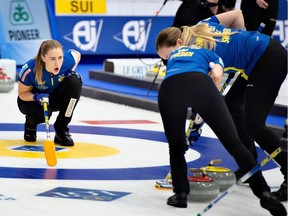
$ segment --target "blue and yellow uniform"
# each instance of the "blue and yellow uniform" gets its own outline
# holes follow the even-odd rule
[[[158,95],[158,101],[159,109],[162,119],[166,137],[169,145],[170,162],[174,195],[168,198],[167,204],[177,207],[187,207],[187,195],[190,189],[187,177],[187,165],[185,160],[186,140],[185,126],[187,115],[187,108],[191,107],[198,113],[214,132],[226,149],[234,158],[241,169],[246,173],[256,166],[257,162],[252,147],[256,150],[253,140],[257,142],[260,146],[270,154],[279,147],[279,138],[265,125],[265,121],[278,94],[280,88],[287,74],[287,51],[279,43],[265,35],[255,32],[247,32],[230,29],[220,25],[216,16],[201,22],[206,22],[212,32],[233,33],[215,37],[216,43],[215,53],[223,60],[225,67],[244,72],[244,76],[239,76],[231,87],[224,100],[209,76],[201,71],[203,65],[208,66],[205,58],[193,58],[194,54],[188,57],[187,52],[181,56],[176,49],[168,56],[167,71],[167,77],[161,84]],[[160,32],[156,42],[157,53],[165,57],[167,53],[175,44],[196,45],[202,47],[207,44],[209,46],[211,41],[205,41],[205,36],[201,34],[206,32],[205,26],[191,26],[193,27],[174,28],[170,27]],[[261,172],[257,171],[249,180],[250,187],[255,195],[260,198],[260,203],[262,207],[270,211],[271,215],[287,215],[285,207],[274,197],[269,193],[270,189]],[[280,153],[275,159],[281,166],[281,171],[284,176],[284,181],[281,187],[284,191],[283,196],[287,201],[287,153]]]
[[[226,33],[237,32],[229,36],[215,37],[216,41],[216,47],[215,52],[222,58],[226,68],[234,67],[236,71],[241,71],[245,73],[241,75],[247,79],[252,70],[256,63],[268,47],[270,41],[270,37],[266,35],[258,33],[257,31],[244,31],[228,28],[224,26],[220,25],[218,18],[215,16],[211,17],[202,21],[203,23],[207,23],[211,32],[222,33]],[[201,43],[201,40],[198,41]],[[230,50],[229,52],[226,50]]]
[[[35,59],[32,59],[23,65],[21,71],[20,70],[18,81],[25,85],[26,86],[32,86],[34,87],[32,91],[34,93],[48,93],[48,94],[54,91],[64,79],[66,77],[70,75],[71,75],[71,70],[74,66],[75,64],[75,60],[71,53],[73,51],[69,50],[63,52],[64,56],[63,55],[64,60],[60,70],[58,74],[55,75],[49,72],[44,68],[43,67],[42,74],[42,83],[38,83],[36,79],[35,78],[35,69],[34,71],[35,63]]]
[[[168,199],[167,204],[178,207],[186,207],[187,205],[185,198],[190,191],[189,183],[187,177],[187,165],[185,160],[186,144],[186,139],[185,126],[187,118],[187,108],[192,107],[199,114],[215,133],[227,150],[235,159],[238,164],[247,172],[256,165],[256,161],[253,156],[245,147],[238,136],[237,131],[232,118],[222,96],[216,87],[209,74],[210,69],[213,68],[213,64],[219,64],[224,67],[221,58],[211,50],[187,46],[183,46],[171,52],[168,58],[167,67],[167,74],[160,86],[158,97],[158,105],[164,128],[166,137],[169,145],[170,165],[171,169],[174,195]],[[259,197],[263,191],[267,191],[270,189],[259,171],[250,183],[254,193]],[[179,195],[184,197],[182,202],[177,202]],[[260,180],[263,184],[259,184]]]
[[[220,25],[218,18],[214,16],[201,22],[207,23],[212,32],[226,33],[235,32],[237,33],[228,36],[216,37],[216,47],[215,51],[222,59],[226,67],[242,71],[242,76],[236,80],[225,97],[225,101],[234,120],[240,138],[247,148],[251,150],[255,158],[257,158],[257,152],[254,141],[263,149],[270,154],[280,146],[280,140],[278,136],[266,126],[266,120],[274,104],[279,91],[287,75],[287,51],[282,45],[269,36],[253,31],[244,31],[233,29]],[[287,153],[282,152],[274,159],[281,167],[280,169],[284,177],[284,181],[281,187],[285,185],[286,189],[279,199],[283,200],[287,200]],[[201,38],[196,38],[196,44],[201,45]]]
[[[208,75],[209,70],[210,72],[211,66],[210,68],[211,63],[218,64],[219,64],[223,67],[224,67],[223,62],[220,57],[215,54],[215,53],[203,48],[187,46],[183,46],[179,48],[170,53],[167,66],[165,79],[174,75],[183,73],[192,72],[200,72]]]
[[[74,50],[69,50],[67,51],[63,51],[63,62],[59,69],[59,73],[54,74],[46,70],[44,65],[42,69],[42,76],[40,84],[36,79],[36,74],[35,69],[36,60],[32,59],[28,61],[23,65],[19,75],[18,82],[29,88],[32,87],[31,93],[35,95],[40,94],[47,94],[49,97],[49,107],[48,114],[50,119],[53,112],[60,111],[54,124],[55,134],[54,142],[64,146],[73,146],[74,142],[70,136],[68,125],[72,118],[74,110],[81,96],[82,84],[81,76],[72,70],[77,65],[79,60],[73,55]],[[43,108],[41,104],[36,101],[24,101],[18,96],[17,102],[20,111],[25,115],[26,119],[24,129],[25,127],[24,139],[29,142],[37,141],[36,140],[37,125],[44,122]]]

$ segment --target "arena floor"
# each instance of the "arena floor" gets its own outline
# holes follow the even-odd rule
[[[141,216],[187,216],[196,215],[204,209],[210,202],[201,202],[189,201],[187,209],[179,209],[166,205],[167,198],[173,194],[171,190],[159,190],[154,187],[156,180],[163,179],[169,171],[168,150],[159,113],[82,97],[76,109],[70,127],[70,131],[75,142],[75,146],[70,148],[57,147],[58,164],[54,167],[48,167],[45,160],[42,146],[46,136],[44,125],[38,126],[37,142],[32,144],[23,141],[23,129],[24,117],[19,111],[16,103],[17,93],[17,86],[10,93],[1,93],[0,132],[0,202],[1,206],[0,211],[0,216],[77,216],[81,215],[90,216]],[[213,216],[241,216],[245,215],[261,216],[270,215],[268,211],[261,208],[258,200],[247,185],[243,185],[224,198],[205,214]],[[210,160],[220,158],[222,162],[221,166],[236,170],[236,164],[223,148],[208,126],[204,124],[202,136],[186,154],[186,158],[190,168],[197,168],[207,165]],[[265,165],[263,172],[272,190],[277,190],[283,180],[278,167],[272,161]],[[52,137],[54,138],[53,126],[57,113],[55,113],[50,120]],[[265,157],[264,153],[258,148],[261,160]]]

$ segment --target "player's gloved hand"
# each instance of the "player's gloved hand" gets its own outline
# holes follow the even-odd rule
[[[33,96],[33,100],[36,101],[38,101],[42,106],[43,102],[49,102],[47,101],[49,100],[45,101],[47,100],[44,100],[49,98],[49,94],[41,93],[35,93]]]
[[[200,138],[202,131],[202,127],[204,123],[203,119],[200,117],[199,119],[195,119],[195,121],[192,128],[190,132],[190,135],[186,141],[186,143],[188,146],[192,146],[194,142],[198,141],[199,137]],[[200,120],[202,121],[197,121]]]
[[[201,135],[202,131],[201,126],[202,128],[202,123],[200,124],[198,126],[198,124],[193,127],[190,134],[189,141],[192,142],[198,141],[198,140]]]

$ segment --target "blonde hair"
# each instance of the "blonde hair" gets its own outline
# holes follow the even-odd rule
[[[35,60],[35,66],[34,68],[36,76],[35,77],[36,81],[40,84],[42,83],[42,71],[45,64],[42,59],[41,56],[45,56],[48,52],[49,50],[57,48],[63,49],[61,44],[58,41],[54,40],[46,40],[41,43],[43,44],[41,44],[37,54],[34,58]]]
[[[212,50],[216,48],[216,41],[218,40],[213,37],[229,36],[236,33],[237,32],[227,32],[221,33],[211,32],[207,23],[202,23],[194,26],[183,26],[179,28],[174,27],[170,27],[166,28],[159,33],[156,40],[156,50],[157,52],[159,48],[164,47],[168,47],[175,46],[177,41],[179,38],[183,41],[183,45],[186,46],[194,45],[208,49]]]

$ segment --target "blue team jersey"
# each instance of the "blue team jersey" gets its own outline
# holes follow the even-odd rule
[[[35,66],[35,59],[32,59],[25,63],[22,67],[21,72],[20,70],[18,81],[25,85],[26,86],[33,86],[32,93],[51,93],[54,89],[58,87],[59,85],[63,80],[63,79],[71,73],[71,69],[73,68],[75,64],[75,60],[71,53],[71,50],[67,51],[64,51],[63,62],[63,63],[58,74],[54,75],[46,70],[47,69],[43,68],[42,73],[42,83],[39,84],[35,78],[35,72],[34,68]]]
[[[221,25],[220,26],[218,17],[214,16],[199,22],[203,22],[208,24],[211,31],[214,32],[224,33],[229,32],[236,32],[238,33],[228,36],[217,37],[216,45],[216,49],[214,50],[222,59],[226,67],[233,67],[241,70],[245,70],[245,74],[241,75],[245,78],[247,78],[251,72],[252,69],[258,60],[266,50],[270,41],[270,37],[266,35],[259,33],[255,31],[244,31],[228,28]]]
[[[207,75],[211,69],[211,65],[215,64],[219,64],[223,67],[224,67],[223,62],[219,56],[215,54],[216,53],[207,49],[206,49],[193,46],[182,46],[170,53],[168,60],[165,79],[174,75],[183,73],[192,72],[200,72]]]

